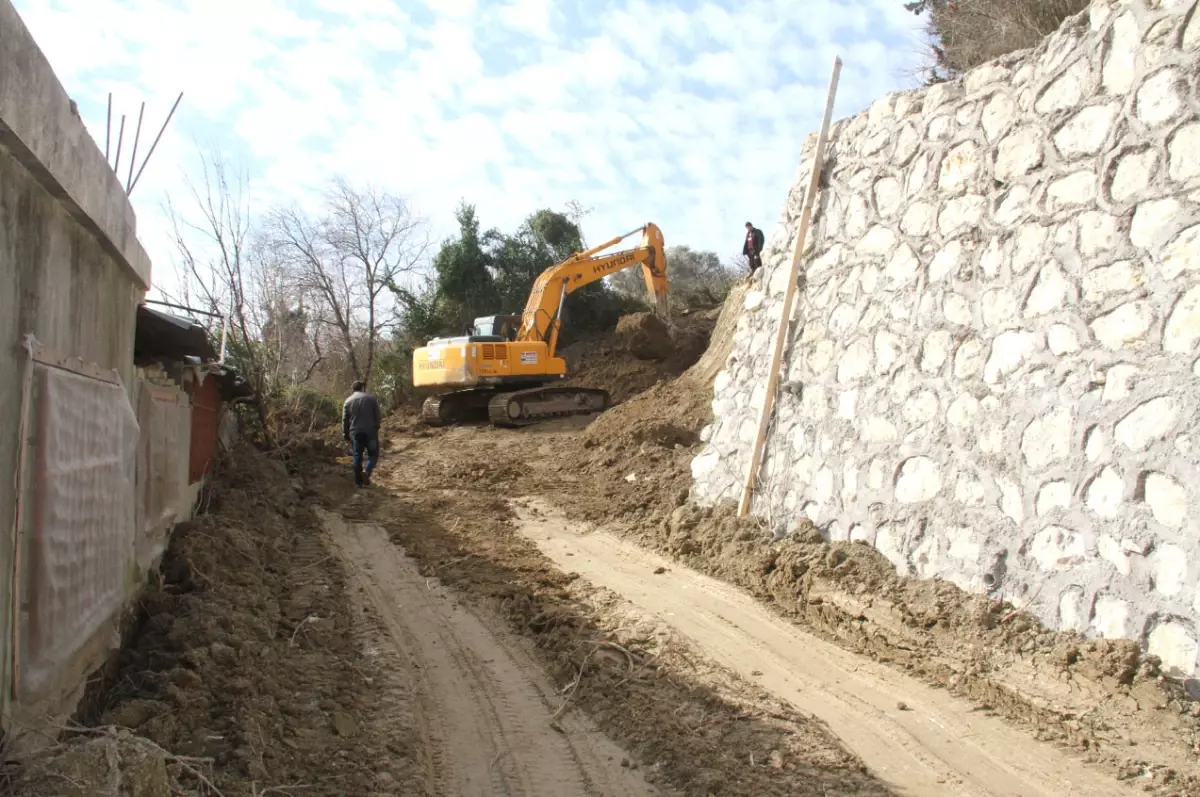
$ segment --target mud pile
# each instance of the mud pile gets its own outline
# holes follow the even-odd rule
[[[669,328],[658,316],[650,312],[642,312],[624,316],[619,321],[615,330],[615,336],[618,343],[637,358],[647,360],[666,360],[672,355],[673,347]]]
[[[228,794],[301,783],[305,794],[365,794],[378,788],[377,771],[383,761],[402,761],[360,730],[374,700],[371,663],[362,659],[351,631],[354,621],[344,594],[344,578],[326,550],[310,508],[302,504],[284,466],[243,445],[204,500],[209,512],[176,529],[163,561],[160,583],[149,586],[143,599],[140,627],[120,654],[106,690],[86,700],[85,724],[126,727],[174,754],[213,762],[215,786]],[[388,771],[389,782],[417,782],[415,771]]]
[[[667,333],[651,335],[651,328],[659,328],[663,323],[647,312],[625,316],[612,331],[576,342],[561,350],[560,354],[567,362],[568,384],[600,388],[608,391],[614,404],[619,404],[649,389],[657,383],[674,380],[694,365],[709,347],[710,337],[717,323],[721,307],[705,309],[695,309],[678,315],[672,322],[674,329]]]
[[[166,752],[148,740],[115,728],[76,735],[8,770],[4,793],[13,797],[44,797],[51,795],[66,797],[181,797],[200,794],[206,774],[202,771],[203,762],[186,762]]]

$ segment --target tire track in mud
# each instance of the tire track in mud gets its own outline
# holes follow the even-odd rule
[[[1134,790],[1050,745],[1035,740],[933,688],[829,644],[776,617],[740,591],[600,531],[568,521],[561,511],[540,497],[516,501],[520,532],[561,568],[574,571],[594,586],[610,589],[642,611],[658,617],[681,634],[700,654],[761,686],[803,712],[821,719],[876,775],[900,794],[913,797],[1048,797],[1124,797]]]
[[[396,658],[390,672],[419,672],[411,686],[419,706],[417,721],[427,753],[427,791],[445,797],[652,797],[662,794],[633,771],[622,766],[623,751],[579,717],[569,713],[558,722],[565,733],[553,729],[552,685],[522,647],[494,631],[501,623],[467,608],[436,582],[421,576],[412,562],[390,540],[385,530],[373,524],[352,523],[337,514],[317,509],[318,516],[350,578],[352,587],[362,591],[380,621],[386,638],[372,641]]]

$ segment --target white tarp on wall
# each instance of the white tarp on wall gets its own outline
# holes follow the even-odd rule
[[[76,653],[121,606],[135,534],[135,470],[139,428],[124,387],[40,364],[35,366],[31,463],[33,479],[31,509],[25,525],[20,654],[22,691],[36,691],[54,677],[59,666]]]

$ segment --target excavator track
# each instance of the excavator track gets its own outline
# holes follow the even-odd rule
[[[599,389],[576,387],[540,387],[522,390],[505,392],[494,395],[488,403],[488,415],[492,424],[498,427],[515,428],[529,425],[551,418],[600,413],[609,408],[609,392]]]
[[[421,413],[422,419],[426,424],[434,426],[444,426],[475,421],[480,422],[488,420],[488,401],[494,394],[494,390],[485,388],[463,390],[427,398],[423,403]]]

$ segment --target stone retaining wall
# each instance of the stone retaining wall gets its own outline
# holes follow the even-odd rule
[[[782,534],[806,515],[831,539],[870,542],[907,575],[940,578],[1026,606],[1051,627],[1139,640],[1177,676],[1196,672],[1200,630],[1200,351],[1200,18],[1193,0],[1099,0],[1036,49],[976,69],[959,81],[887,97],[834,127],[759,492],[753,508]],[[814,160],[811,140],[779,224],[769,236],[764,270],[746,297],[731,356],[714,384],[714,423],[703,432],[707,445],[693,463],[694,498],[703,503],[738,498],[756,426],[802,201]]]

